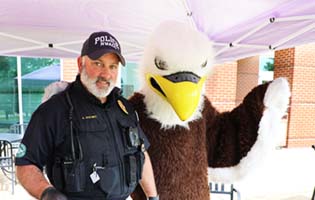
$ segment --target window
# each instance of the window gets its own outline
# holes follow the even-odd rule
[[[121,68],[121,88],[123,92],[123,96],[127,98],[133,94],[133,93],[139,89],[139,83],[137,75],[137,64],[135,63],[127,63],[126,66]]]
[[[272,81],[274,77],[274,53],[272,52],[273,53],[264,54],[260,56],[259,61],[259,84],[267,82]]]
[[[9,128],[11,124],[15,124],[19,122],[18,109],[18,105],[17,100],[18,102],[17,80],[16,78],[17,74],[17,67],[16,58],[14,57],[2,57],[1,55],[0,60],[0,132],[8,132]]]
[[[41,102],[42,97],[44,92],[44,88],[51,83],[55,81],[59,81],[61,72],[60,65],[60,59],[38,58],[21,58],[21,67],[22,77],[21,75],[22,85],[23,113],[24,123],[28,123],[32,114]]]
[[[22,118],[24,123],[28,123],[32,114],[41,102],[44,90],[45,87],[52,82],[60,80],[61,78],[60,59],[44,58],[21,58],[21,76],[18,76],[17,57],[12,57],[0,56],[0,132],[9,132],[9,127],[14,124],[20,124],[19,104],[22,104]],[[19,91],[18,85],[18,80],[21,80],[21,91]],[[19,92],[22,94],[22,102],[19,102],[19,97],[18,99]]]

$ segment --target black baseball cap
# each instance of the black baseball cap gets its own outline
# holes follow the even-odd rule
[[[87,55],[90,58],[94,60],[98,59],[98,58],[107,53],[115,53],[118,57],[119,58],[122,65],[125,66],[125,60],[121,53],[121,47],[118,41],[114,36],[107,32],[102,31],[100,32],[96,32],[92,33],[89,37],[84,43],[81,52],[81,56]]]

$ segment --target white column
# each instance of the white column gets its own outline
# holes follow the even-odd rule
[[[17,58],[17,76],[18,92],[18,105],[19,111],[18,109],[19,115],[19,124],[21,125],[20,129],[22,134],[24,134],[24,128],[23,123],[24,125],[23,114],[23,107],[22,90],[22,82],[21,75],[22,77],[21,70],[21,58],[19,55]]]

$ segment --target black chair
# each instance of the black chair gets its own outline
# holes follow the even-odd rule
[[[26,129],[28,124],[24,123],[25,124],[12,124],[9,128],[9,132],[15,134],[22,134],[24,133]]]
[[[16,134],[24,134],[24,133],[26,129],[28,124],[24,123],[25,124],[12,124],[9,129],[9,133]],[[18,148],[20,144],[20,141],[13,141],[15,142],[11,142],[12,146],[15,151],[17,151]]]
[[[15,179],[14,160],[14,155],[12,149],[12,144],[8,141],[4,140],[0,140],[0,168],[3,173],[12,183],[12,194],[14,194],[14,186],[16,181]]]
[[[210,182],[209,185],[210,189],[210,193],[213,194],[219,194],[226,195],[230,195],[230,199],[233,200],[234,198],[234,194],[235,192],[237,196],[237,200],[241,200],[240,192],[239,191],[235,189],[233,184],[229,184],[219,183]],[[227,186],[228,185],[230,186]]]

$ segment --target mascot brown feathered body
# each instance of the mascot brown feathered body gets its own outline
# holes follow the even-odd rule
[[[143,58],[140,64],[139,78],[142,82],[142,89],[130,98],[138,113],[141,126],[148,138],[151,145],[148,151],[151,158],[159,195],[161,200],[209,200],[208,181],[232,182],[248,173],[254,164],[262,160],[262,156],[270,147],[279,126],[281,118],[285,114],[289,100],[290,93],[287,81],[283,78],[279,78],[270,83],[255,87],[244,99],[242,103],[231,111],[222,113],[218,112],[204,94],[204,83],[206,78],[212,70],[213,56],[211,45],[206,37],[200,33],[180,23],[174,22],[165,22],[156,29],[145,48]],[[133,200],[146,200],[145,195],[139,186],[132,195]]]

